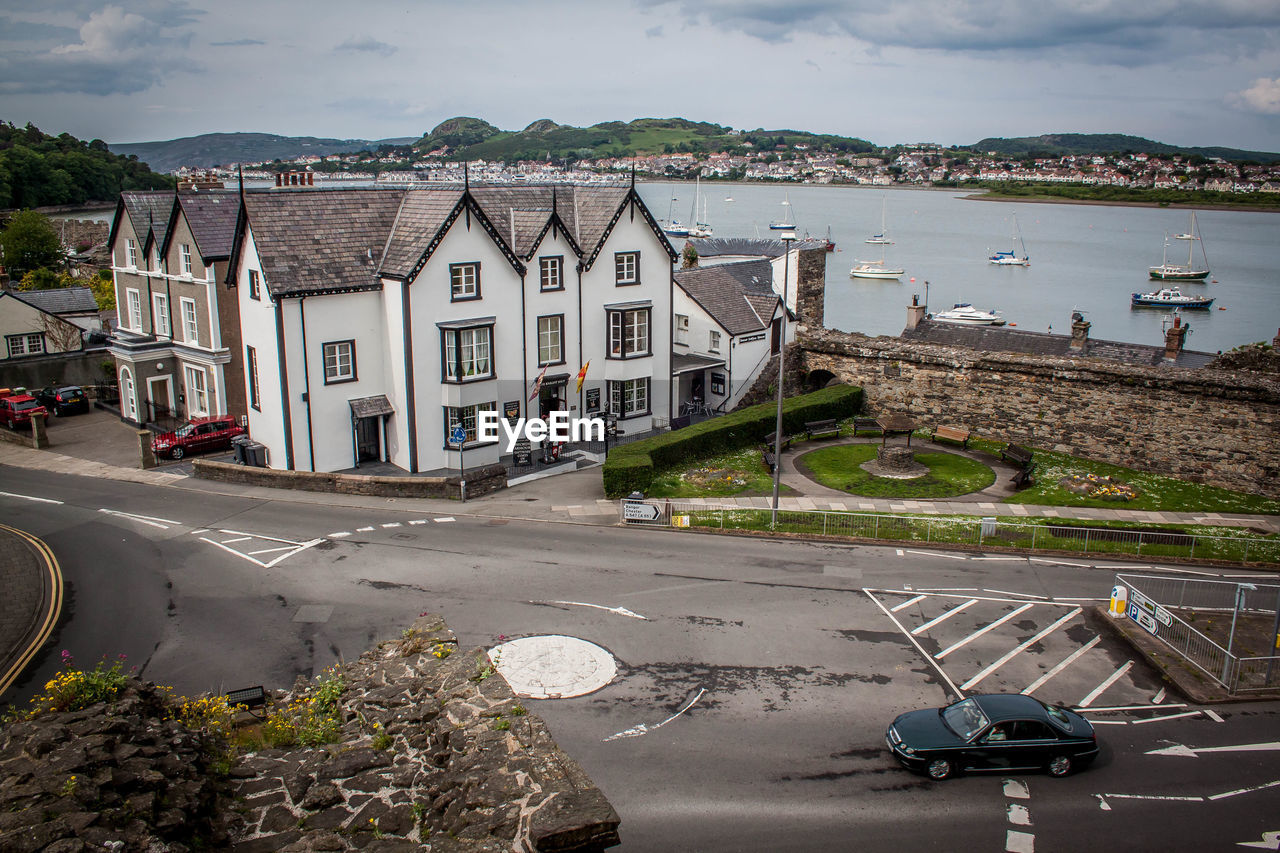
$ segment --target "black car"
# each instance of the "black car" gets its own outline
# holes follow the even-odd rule
[[[1045,768],[1051,776],[1061,777],[1092,762],[1099,750],[1093,726],[1076,712],[1020,694],[974,695],[943,708],[913,711],[898,716],[886,732],[886,740],[895,758],[907,769],[923,772],[935,780],[943,780],[960,771],[1007,771]]]
[[[35,392],[34,396],[52,415],[59,416],[76,413],[87,413],[90,409],[89,400],[81,387],[72,385],[52,385]]]

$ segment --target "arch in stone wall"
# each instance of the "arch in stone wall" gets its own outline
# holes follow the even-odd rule
[[[806,374],[803,381],[805,392],[819,390],[834,382],[838,384],[839,381],[835,374],[830,371],[823,369],[815,369]]]

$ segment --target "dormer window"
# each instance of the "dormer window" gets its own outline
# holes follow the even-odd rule
[[[480,262],[450,264],[451,294],[451,301],[466,301],[480,298]]]
[[[190,277],[192,274],[192,258],[190,246],[189,244],[184,243],[179,245],[180,257],[180,266],[182,275]]]
[[[126,238],[127,267],[136,269],[138,265],[137,245],[133,238]]]

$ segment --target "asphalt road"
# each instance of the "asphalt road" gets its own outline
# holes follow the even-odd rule
[[[1169,695],[1128,649],[1091,623],[1086,609],[1108,596],[1116,568],[1074,560],[985,559],[913,549],[855,547],[424,513],[403,500],[352,509],[69,477],[1,468],[5,492],[63,503],[0,497],[6,522],[45,538],[62,562],[73,601],[48,654],[5,699],[21,702],[57,668],[57,650],[68,647],[81,663],[124,653],[147,677],[187,694],[257,684],[282,686],[394,636],[422,611],[442,612],[466,645],[491,646],[505,637],[563,634],[597,643],[615,657],[619,675],[605,688],[579,698],[528,700],[622,814],[622,850],[832,850],[1234,850],[1280,831],[1280,702],[1200,709]],[[1093,768],[1062,780],[1026,773],[974,775],[936,784],[897,768],[883,744],[884,728],[901,711],[944,704],[955,691],[1020,692],[1081,708],[1096,722],[1105,750]]]

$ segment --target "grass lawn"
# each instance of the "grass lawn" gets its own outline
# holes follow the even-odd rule
[[[656,475],[645,496],[653,498],[760,496],[772,494],[772,475],[763,463],[760,453],[755,449],[740,449],[701,460],[691,468],[670,469]],[[781,484],[780,494],[792,494],[793,490]]]
[[[936,452],[916,452],[915,457],[917,462],[929,468],[929,474],[915,479],[896,479],[874,476],[863,470],[860,465],[875,458],[877,444],[854,444],[827,447],[805,453],[796,460],[797,469],[827,487],[866,497],[914,499],[947,498],[980,491],[995,482],[995,471],[981,463],[955,454]]]
[[[1193,483],[1161,475],[1141,472],[1105,463],[1086,460],[1062,453],[1037,449],[1033,452],[1036,465],[1036,484],[1005,499],[1005,503],[1014,503],[1159,511],[1240,513],[1247,514],[1280,514],[1280,501],[1217,487]],[[1106,500],[1073,493],[1059,484],[1062,479],[1072,475],[1083,476],[1089,474],[1111,477],[1134,486],[1139,491],[1133,500]]]

